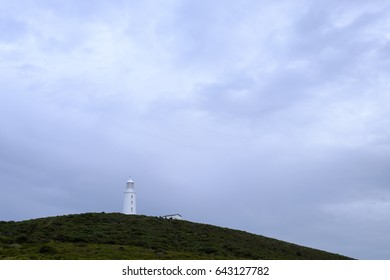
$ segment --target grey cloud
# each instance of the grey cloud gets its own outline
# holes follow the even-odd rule
[[[12,42],[17,40],[25,35],[27,31],[27,27],[25,23],[21,21],[10,18],[6,18],[2,17],[4,18],[0,18],[0,41],[7,42]]]

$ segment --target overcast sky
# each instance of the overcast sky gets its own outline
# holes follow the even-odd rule
[[[362,259],[390,259],[390,5],[388,0],[346,0],[202,1],[198,0],[114,1],[30,1],[0,0],[0,220],[22,220],[40,217],[88,212],[122,212],[123,194],[129,175],[135,181],[138,213],[153,216],[180,213],[185,219],[243,230]]]

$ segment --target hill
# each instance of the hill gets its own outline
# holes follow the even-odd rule
[[[15,222],[0,222],[0,259],[144,259],[285,259],[350,259],[343,256],[241,231],[209,225],[179,220],[168,220],[156,217],[136,215],[126,215],[118,213],[87,213],[82,214],[51,217]]]

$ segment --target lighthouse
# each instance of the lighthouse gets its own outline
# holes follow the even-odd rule
[[[126,189],[124,193],[124,198],[123,213],[126,214],[136,214],[136,195],[134,187],[134,182],[130,177],[129,179],[126,183]]]

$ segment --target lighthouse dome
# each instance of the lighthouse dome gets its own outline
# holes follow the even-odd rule
[[[129,183],[134,183],[134,181],[129,177],[128,181],[126,182]]]

